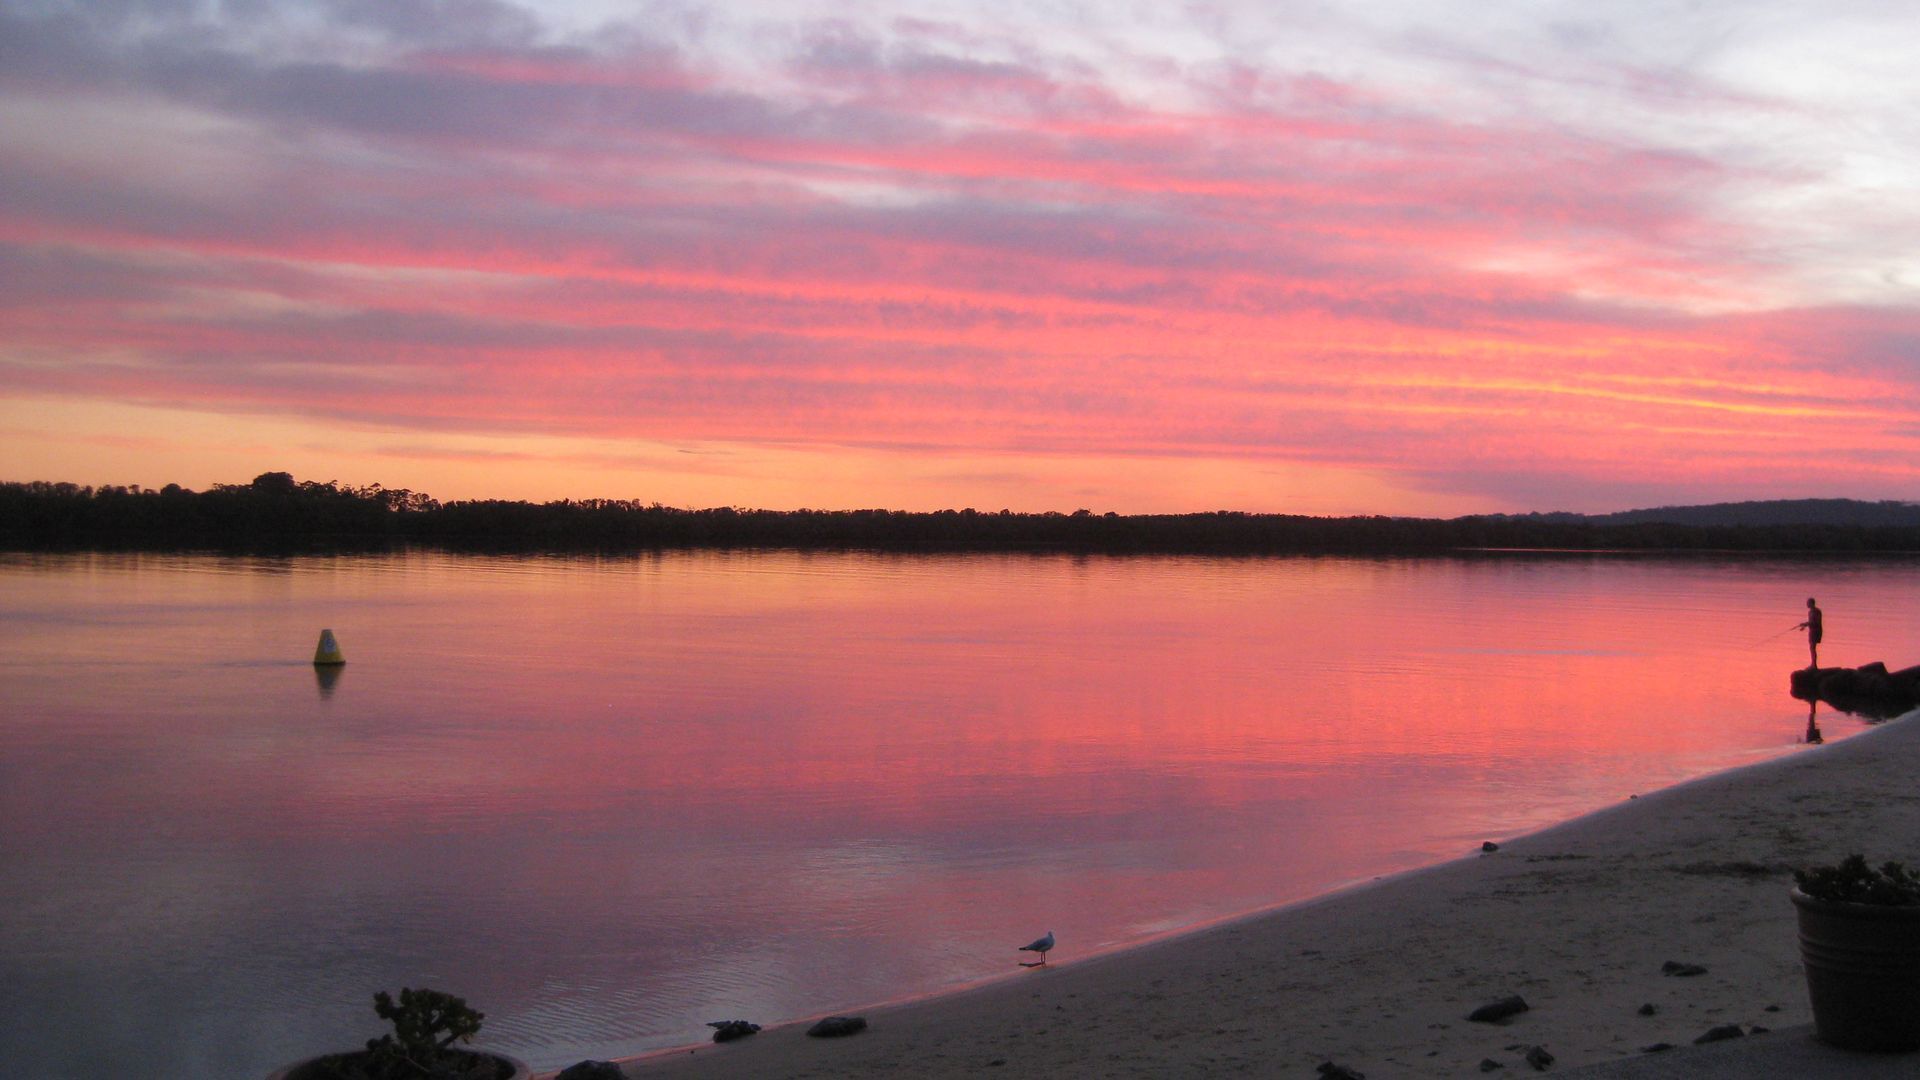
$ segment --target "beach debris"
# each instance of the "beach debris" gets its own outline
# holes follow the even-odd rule
[[[1747,1034],[1751,1035],[1755,1035],[1768,1033],[1771,1029],[1763,1026],[1756,1025],[1748,1026]]]
[[[1658,1042],[1640,1047],[1640,1052],[1645,1053],[1658,1053],[1667,1051],[1674,1048],[1674,1044],[1663,1042]]]
[[[1552,1065],[1556,1058],[1542,1046],[1534,1045],[1527,1048],[1525,1055],[1526,1062],[1537,1071],[1544,1071]]]
[[[1637,1010],[1639,1015],[1644,1016],[1655,1016],[1658,1012],[1658,1008],[1652,1003],[1645,1003]]]
[[[1327,1061],[1320,1064],[1317,1068],[1318,1073],[1326,1080],[1365,1080],[1364,1074],[1349,1067],[1337,1064],[1331,1061]]]
[[[1473,1022],[1495,1023],[1529,1010],[1530,1006],[1519,995],[1510,995],[1503,998],[1483,1005],[1473,1011],[1466,1019]]]
[[[587,1059],[579,1062],[562,1070],[555,1076],[555,1080],[624,1080],[624,1074],[618,1065],[608,1061]]]
[[[1046,963],[1047,953],[1055,946],[1056,940],[1053,931],[1049,930],[1045,935],[1024,946],[1019,947],[1017,951],[1025,951],[1036,952],[1040,954],[1040,961],[1030,964],[1023,964],[1023,966],[1040,966]]]
[[[1698,1045],[1742,1037],[1746,1034],[1739,1024],[1725,1024],[1713,1027],[1694,1040],[1694,1044]]]
[[[747,1037],[761,1030],[761,1026],[744,1020],[734,1019],[724,1021],[708,1022],[708,1026],[715,1028],[713,1042],[724,1043]]]
[[[1484,1073],[1501,1069],[1506,1067],[1504,1063],[1488,1058],[1484,1058],[1479,1065],[1479,1070]]]
[[[1705,966],[1668,960],[1662,966],[1662,973],[1667,976],[1680,977],[1690,977],[1705,974],[1708,970]]]
[[[839,1037],[851,1035],[866,1029],[868,1025],[865,1017],[829,1016],[817,1022],[808,1029],[806,1035],[814,1037]]]
[[[1776,1013],[1781,1011],[1781,1006],[1774,1004],[1770,1004],[1764,1008],[1764,1011],[1772,1013]]]
[[[1481,850],[1486,853],[1491,853],[1499,850],[1499,845],[1492,841],[1485,841],[1482,845]]]

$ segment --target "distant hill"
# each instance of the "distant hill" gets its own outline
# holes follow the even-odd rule
[[[1609,525],[1663,524],[1716,527],[1822,526],[1885,528],[1920,528],[1920,504],[1894,501],[1868,501],[1849,499],[1798,499],[1794,500],[1767,500],[1638,509],[1598,515],[1559,513],[1503,515],[1512,519],[1574,524]]]

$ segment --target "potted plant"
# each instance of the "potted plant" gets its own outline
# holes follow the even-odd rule
[[[1846,1049],[1896,1051],[1920,1049],[1920,876],[1891,861],[1875,868],[1855,853],[1836,865],[1796,871],[1792,898],[1798,910],[1800,943],[1817,1033],[1823,1041]]]
[[[463,999],[434,989],[402,989],[397,1002],[384,990],[374,995],[376,1015],[392,1024],[393,1032],[368,1041],[364,1050],[330,1054],[302,1061],[272,1074],[268,1080],[527,1080],[531,1072],[526,1064],[503,1054],[454,1048],[454,1042],[469,1042],[480,1027],[485,1015],[469,1007]]]

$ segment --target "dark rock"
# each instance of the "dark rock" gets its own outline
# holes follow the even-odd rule
[[[866,1029],[867,1023],[864,1017],[830,1016],[817,1022],[807,1030],[806,1034],[815,1037],[838,1037],[851,1035]]]
[[[1765,1007],[1763,1011],[1773,1013],[1781,1012],[1781,1007],[1776,1004],[1772,1004]]]
[[[1328,1061],[1318,1065],[1317,1070],[1325,1080],[1365,1080],[1364,1074],[1345,1066]]]
[[[624,1075],[620,1067],[611,1062],[596,1060],[583,1060],[563,1070],[556,1075],[555,1080],[624,1080]]]
[[[1541,1046],[1536,1045],[1528,1048],[1525,1055],[1525,1061],[1537,1071],[1543,1071],[1549,1068],[1554,1062],[1554,1056]]]
[[[1509,996],[1483,1005],[1468,1015],[1467,1020],[1476,1022],[1494,1023],[1530,1009],[1528,1005],[1518,994]]]
[[[1487,841],[1483,843],[1481,851],[1489,853],[1499,851],[1499,845],[1491,841]]]
[[[1742,1037],[1745,1033],[1739,1024],[1726,1024],[1714,1027],[1695,1039],[1693,1044],[1698,1045]]]
[[[1876,661],[1857,668],[1825,668],[1796,670],[1790,674],[1790,692],[1798,699],[1823,701],[1842,711],[1877,719],[1892,718],[1920,704],[1920,666],[1890,673],[1883,662]]]
[[[1657,1014],[1658,1010],[1654,1004],[1650,1003],[1645,1003],[1637,1010],[1639,1015],[1644,1016],[1652,1016]]]
[[[716,1028],[713,1041],[717,1043],[724,1043],[747,1037],[761,1030],[761,1026],[744,1020],[734,1020],[709,1022],[708,1026]]]
[[[1664,1042],[1659,1042],[1639,1048],[1642,1053],[1658,1053],[1673,1049],[1673,1044]]]
[[[1482,1060],[1479,1066],[1479,1070],[1484,1073],[1494,1071],[1505,1067],[1504,1063],[1488,1058]]]
[[[1701,965],[1689,963],[1685,963],[1669,960],[1662,965],[1662,973],[1667,976],[1686,977],[1698,976],[1707,973],[1707,968]]]
[[[990,1067],[998,1067],[1006,1065],[1008,1059],[1002,1058],[997,1058],[992,1060],[988,1063]]]
[[[1756,1025],[1748,1027],[1748,1035],[1754,1035],[1768,1033],[1771,1029],[1763,1026]]]

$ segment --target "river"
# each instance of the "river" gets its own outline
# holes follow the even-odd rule
[[[1920,561],[1510,554],[1417,559],[1113,557],[686,552],[592,559],[433,555],[276,559],[181,555],[0,555],[0,1047],[15,1074],[42,1077],[245,1077],[379,1033],[371,993],[424,984],[462,995],[488,1015],[478,1043],[548,1067],[701,1040],[711,1019],[770,1022],[1016,974],[1017,945],[1054,930],[1057,963],[1449,857],[1685,778],[1803,749],[1809,709],[1786,695],[1787,673],[1807,660],[1797,623],[1811,594],[1828,613],[1824,663],[1920,663]],[[320,629],[333,629],[349,663],[329,674],[309,663]],[[1827,740],[1860,731],[1863,721],[1821,712]]]

